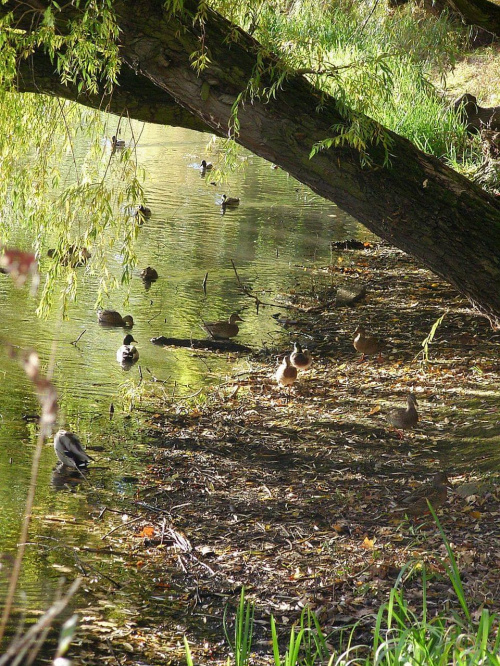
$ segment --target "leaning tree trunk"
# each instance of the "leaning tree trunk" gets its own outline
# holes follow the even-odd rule
[[[122,68],[112,94],[92,94],[84,90],[79,90],[76,82],[62,83],[53,63],[47,55],[39,49],[34,58],[20,61],[17,70],[17,90],[25,92],[41,93],[76,101],[83,105],[118,115],[124,115],[145,122],[174,126],[205,132],[214,132],[198,118],[179,105],[168,93],[155,85],[146,77],[138,75],[128,67]]]
[[[459,13],[465,23],[481,27],[488,32],[496,36],[500,36],[500,6],[488,0],[447,0],[447,4],[455,11]]]
[[[478,27],[493,36],[500,37],[500,6],[489,0],[424,0],[423,5],[429,11],[435,14],[440,13],[446,9],[451,10],[454,14],[458,14],[465,24]],[[389,7],[395,8],[409,3],[410,0],[387,0]]]
[[[496,326],[500,325],[500,202],[436,159],[420,151],[407,140],[379,126],[391,139],[390,165],[383,167],[383,149],[374,143],[369,149],[374,165],[370,168],[361,166],[360,153],[347,145],[323,151],[310,159],[311,148],[317,142],[336,134],[332,127],[346,123],[333,98],[320,99],[317,89],[302,76],[291,75],[271,99],[263,101],[263,89],[271,83],[267,72],[280,66],[277,61],[260,57],[258,42],[213,11],[206,9],[204,26],[193,20],[198,6],[194,0],[185,0],[183,14],[174,16],[164,11],[161,0],[120,0],[115,3],[120,29],[122,57],[132,70],[166,92],[183,107],[218,134],[225,133],[231,124],[233,106],[239,97],[237,141],[251,151],[277,164],[322,196],[335,202],[376,234],[411,254],[458,289]],[[191,55],[206,47],[208,58],[206,68],[198,75],[191,65]],[[250,97],[247,91],[248,80],[259,71],[261,92]],[[5,7],[23,12],[26,5],[8,1]],[[237,39],[228,40],[229,34],[237,35]]]

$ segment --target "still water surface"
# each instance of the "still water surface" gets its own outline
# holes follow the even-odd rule
[[[104,329],[98,325],[94,308],[98,280],[79,269],[84,279],[66,322],[55,310],[47,322],[35,318],[36,300],[24,290],[15,290],[9,278],[0,274],[0,300],[4,340],[24,348],[35,347],[45,363],[56,340],[56,363],[54,378],[60,399],[59,426],[76,431],[97,460],[92,472],[92,485],[68,489],[56,471],[53,448],[47,444],[43,452],[33,524],[21,584],[20,604],[29,609],[46,607],[62,571],[68,566],[71,578],[80,566],[66,546],[101,545],[89,529],[88,514],[97,515],[110,491],[133,497],[134,485],[128,478],[141,473],[136,451],[147,451],[147,443],[139,440],[140,417],[126,413],[121,404],[124,386],[139,383],[139,364],[147,379],[147,367],[159,380],[166,380],[180,392],[190,391],[235,369],[220,358],[195,356],[187,349],[163,349],[148,342],[153,336],[205,337],[199,322],[224,318],[237,310],[244,320],[237,340],[256,349],[283,336],[268,307],[257,315],[252,301],[239,291],[231,264],[233,259],[243,282],[265,294],[264,301],[299,279],[305,280],[303,267],[330,263],[329,241],[359,236],[365,239],[367,232],[336,207],[261,159],[245,153],[242,168],[231,174],[227,185],[211,186],[210,172],[202,178],[198,166],[203,158],[217,162],[217,154],[207,154],[207,137],[193,132],[146,125],[138,149],[138,158],[147,170],[146,197],[153,216],[142,227],[137,245],[139,265],[129,290],[129,303],[124,307],[125,291],[112,293],[107,307],[134,315],[133,333],[140,351],[140,363],[126,374],[114,358],[124,336],[123,329]],[[0,418],[0,607],[4,596],[11,557],[15,550],[29,480],[31,459],[37,435],[37,423],[29,418],[39,410],[23,371],[3,353]],[[147,291],[138,274],[147,265],[155,267],[161,277]],[[219,204],[223,193],[241,198],[241,205],[222,216]],[[111,256],[111,269],[120,276],[120,255]],[[208,271],[207,296],[203,294],[202,281]],[[109,420],[110,403],[116,406],[114,418]],[[70,344],[83,333],[78,345]]]

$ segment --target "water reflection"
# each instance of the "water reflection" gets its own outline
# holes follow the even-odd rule
[[[58,491],[63,490],[70,490],[75,488],[86,481],[85,480],[81,472],[69,468],[63,465],[57,465],[52,472],[51,480],[51,484],[54,490]]]
[[[217,166],[218,155],[206,155],[207,138],[191,131],[145,126],[137,152],[148,173],[145,210],[121,211],[120,215],[140,215],[143,222],[137,243],[137,266],[129,289],[110,294],[106,309],[132,314],[134,321],[133,336],[140,346],[140,362],[116,363],[117,350],[124,343],[124,328],[100,326],[94,308],[100,277],[90,274],[86,248],[73,248],[66,261],[78,263],[82,283],[77,302],[71,305],[68,320],[63,322],[56,306],[47,322],[36,319],[37,300],[29,291],[14,289],[8,276],[0,275],[0,300],[4,338],[22,348],[36,347],[43,367],[47,367],[53,342],[57,350],[54,377],[60,400],[60,425],[77,432],[91,456],[93,446],[102,450],[85,481],[78,472],[57,466],[52,443],[43,450],[31,540],[62,539],[67,547],[96,541],[88,522],[89,513],[102,502],[101,491],[133,493],[135,483],[123,480],[141,476],[136,451],[144,447],[137,435],[140,422],[126,417],[121,407],[120,390],[129,382],[138,383],[145,368],[160,380],[169,380],[190,391],[204,382],[212,382],[214,373],[227,373],[226,360],[216,354],[205,360],[185,349],[166,350],[149,343],[150,338],[162,335],[184,338],[204,337],[203,321],[226,320],[233,311],[243,315],[237,340],[254,348],[283,335],[270,307],[256,313],[251,300],[239,289],[231,261],[235,264],[242,281],[260,294],[280,291],[285,283],[302,278],[304,264],[327,264],[330,259],[329,241],[360,235],[367,238],[354,221],[279,170],[272,170],[267,162],[246,153],[241,157],[242,166],[222,185],[214,185],[208,161]],[[26,417],[39,411],[29,382],[15,361],[2,359],[3,388],[0,409],[0,553],[7,558],[15,551],[30,475],[31,458],[37,435],[37,424]],[[27,606],[43,608],[52,596],[57,579],[51,569],[65,551],[33,547],[28,550],[20,587],[28,594]],[[111,272],[120,280],[122,257],[118,251],[108,257]],[[240,200],[238,207],[221,206],[223,194]],[[144,278],[144,272],[153,267],[157,274],[152,279]],[[0,577],[0,600],[4,595],[5,577]],[[109,144],[108,149],[117,151],[125,146]],[[57,237],[51,245],[57,250]]]

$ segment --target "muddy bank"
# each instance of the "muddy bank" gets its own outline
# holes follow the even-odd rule
[[[404,498],[439,470],[447,471],[453,487],[438,514],[456,555],[472,612],[483,606],[500,611],[498,542],[499,538],[500,426],[497,408],[499,383],[498,336],[447,286],[399,252],[384,246],[361,251],[338,251],[331,266],[308,273],[282,301],[294,309],[265,308],[261,316],[277,314],[296,323],[287,330],[291,339],[307,344],[315,359],[312,369],[301,374],[290,392],[276,386],[273,378],[277,358],[291,348],[287,342],[252,356],[248,371],[192,401],[169,404],[165,396],[147,406],[148,468],[136,484],[135,497],[118,511],[105,542],[111,550],[121,551],[130,578],[120,591],[109,586],[107,602],[130,593],[129,621],[107,619],[107,629],[97,614],[86,625],[90,642],[81,646],[90,664],[96,629],[101,621],[100,663],[174,663],[183,663],[182,635],[188,634],[197,663],[215,662],[224,656],[222,618],[225,604],[236,604],[242,584],[257,604],[258,636],[256,663],[267,662],[270,613],[285,631],[307,605],[316,612],[326,632],[335,632],[359,620],[358,639],[367,641],[377,612],[405,564],[410,566],[402,582],[411,607],[418,611],[423,596],[419,568],[427,567],[429,612],[458,604],[445,573],[445,549],[436,527],[428,516],[407,520],[401,510]],[[404,403],[409,390],[417,395],[420,421],[402,440],[386,421],[384,411]],[[353,331],[361,323],[387,343],[381,360],[369,358],[361,363],[352,345]],[[366,285],[367,297],[353,307],[333,307],[335,289],[351,282]],[[422,342],[443,312],[445,316],[424,359]]]

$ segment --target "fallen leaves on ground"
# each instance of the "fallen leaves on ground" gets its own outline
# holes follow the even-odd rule
[[[243,584],[257,606],[257,634],[265,637],[271,613],[288,628],[306,605],[316,613],[326,634],[358,620],[357,638],[368,641],[376,613],[404,568],[401,584],[411,608],[418,612],[423,599],[421,571],[426,569],[428,614],[458,605],[446,574],[447,554],[437,528],[429,516],[408,520],[400,510],[404,497],[439,470],[446,470],[455,488],[484,488],[482,495],[450,492],[439,516],[456,557],[471,607],[499,611],[499,478],[487,470],[498,469],[500,424],[497,415],[499,380],[498,340],[482,319],[475,317],[452,289],[412,263],[403,253],[382,246],[363,252],[361,265],[350,252],[351,267],[329,266],[324,280],[353,275],[369,284],[369,299],[353,308],[321,307],[321,289],[312,294],[298,288],[286,298],[298,308],[294,337],[307,342],[316,360],[289,392],[277,387],[272,380],[276,360],[289,345],[257,355],[251,373],[213,391],[206,402],[192,408],[182,402],[165,410],[156,405],[148,424],[150,465],[134,500],[139,521],[127,536],[111,533],[107,542],[126,543],[150,598],[165,598],[176,609],[169,627],[155,622],[128,630],[126,642],[158,664],[185,632],[190,636],[196,661],[223,659],[221,620],[226,603],[236,605]],[[404,405],[409,390],[418,395],[419,426],[402,439],[388,427],[383,414],[391,407]],[[352,345],[353,332],[360,323],[388,344],[381,360],[371,358],[359,363]],[[449,310],[430,347],[431,365],[422,364],[422,342],[445,307]],[[126,654],[119,654],[122,664],[136,663]],[[325,287],[324,302],[331,303],[330,287]],[[267,644],[260,656],[270,656]]]

